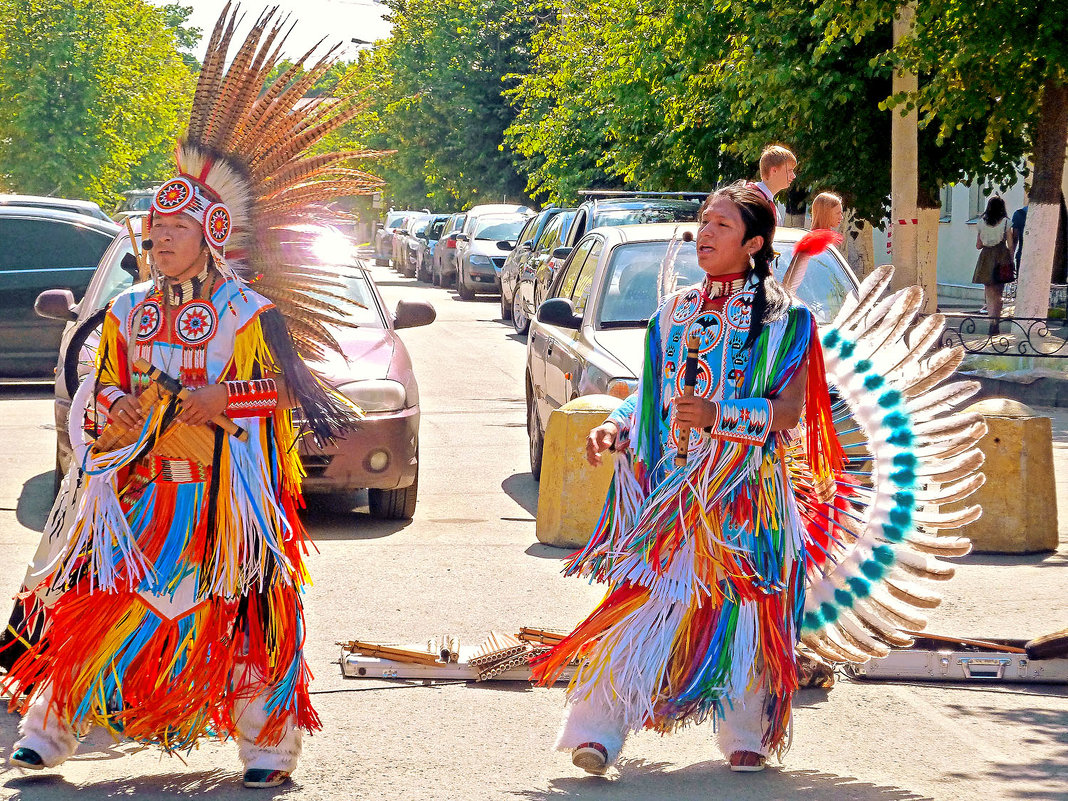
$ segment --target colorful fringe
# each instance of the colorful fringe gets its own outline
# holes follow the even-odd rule
[[[668,317],[670,306],[650,321],[644,370],[630,425],[631,451],[616,458],[615,472],[600,520],[588,546],[570,559],[565,572],[610,584],[605,600],[566,638],[534,664],[534,680],[549,685],[573,659],[580,663],[568,691],[572,701],[596,696],[621,712],[629,729],[650,728],[666,732],[690,722],[703,721],[757,683],[767,686],[773,699],[771,721],[764,740],[770,751],[784,751],[797,675],[794,651],[804,605],[808,527],[793,493],[798,459],[810,484],[815,476],[836,477],[841,468],[841,451],[834,434],[815,323],[807,310],[793,309],[784,320],[768,325],[754,347],[740,397],[772,397],[784,388],[807,357],[809,365],[804,447],[790,457],[785,439],[773,435],[762,448],[713,438],[704,440],[682,468],[669,468],[674,453],[660,441],[655,411],[663,407],[660,395],[660,319]]]

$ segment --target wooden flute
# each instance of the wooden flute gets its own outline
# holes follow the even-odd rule
[[[692,397],[695,389],[699,364],[698,360],[700,348],[700,337],[696,334],[690,334],[687,341],[683,393],[683,397]],[[684,427],[679,430],[677,453],[674,462],[676,466],[684,466],[687,461],[690,435],[691,431],[690,427]]]

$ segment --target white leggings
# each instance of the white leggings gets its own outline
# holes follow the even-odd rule
[[[568,751],[586,742],[598,742],[608,751],[608,764],[613,764],[619,757],[628,732],[625,724],[620,715],[601,699],[588,699],[568,705],[556,744],[556,749]],[[723,718],[718,721],[717,742],[725,758],[737,751],[751,751],[766,757],[768,752],[761,742],[769,723],[767,712],[767,688],[762,686],[746,691],[743,697],[732,705],[724,703]]]
[[[301,751],[301,730],[291,723],[287,724],[279,743],[273,746],[257,746],[255,740],[268,718],[263,706],[267,695],[263,694],[247,702],[239,702],[237,706],[237,739],[240,758],[246,769],[295,770]],[[69,722],[59,720],[54,707],[49,709],[52,697],[51,687],[46,687],[33,702],[22,719],[19,727],[21,738],[15,743],[14,748],[28,748],[38,753],[46,767],[56,767],[74,754],[78,745],[78,740]]]

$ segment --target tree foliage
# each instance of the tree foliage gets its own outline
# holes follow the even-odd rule
[[[187,116],[195,79],[178,48],[192,44],[195,30],[182,28],[189,10],[174,6],[161,9],[141,0],[0,0],[0,181],[12,192],[61,195],[110,203],[118,190],[164,177],[174,143]]]
[[[461,204],[523,200],[526,180],[518,174],[513,153],[503,144],[503,133],[516,114],[503,94],[515,80],[505,76],[527,72],[530,62],[530,43],[537,28],[536,12],[523,0],[462,0],[444,5],[426,0],[388,0],[393,28],[390,38],[364,57],[342,84],[347,90],[366,89],[370,105],[363,126],[362,141],[372,147],[398,151],[394,157],[383,162],[379,171],[388,181],[391,200],[398,205],[449,207]]]

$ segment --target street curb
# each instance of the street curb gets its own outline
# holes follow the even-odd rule
[[[960,371],[959,376],[979,381],[981,388],[973,400],[980,400],[990,398],[1008,398],[1033,406],[1060,407],[1068,408],[1068,379],[1053,376],[1039,375],[1029,371],[1017,373],[1005,373],[997,375],[990,375],[980,371]]]

